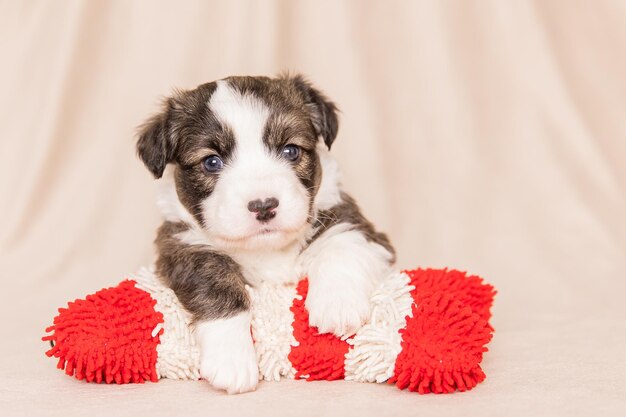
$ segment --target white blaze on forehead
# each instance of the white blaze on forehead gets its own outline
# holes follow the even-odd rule
[[[223,124],[228,126],[234,134],[236,142],[235,152],[238,157],[249,153],[261,154],[265,152],[263,142],[263,134],[270,112],[267,106],[260,100],[250,95],[243,95],[237,91],[225,81],[221,80],[216,83],[217,87],[210,99],[209,103],[209,107],[212,112]]]

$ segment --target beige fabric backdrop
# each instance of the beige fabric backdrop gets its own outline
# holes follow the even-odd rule
[[[626,192],[626,1],[469,1],[447,2],[377,1],[119,1],[5,1],[0,3],[0,267],[1,282],[0,409],[2,415],[152,414],[219,415],[448,415],[465,414],[504,415],[626,415]],[[470,393],[447,396],[419,396],[384,387],[342,383],[263,383],[256,393],[231,398],[211,391],[205,384],[172,382],[118,387],[87,385],[63,376],[43,354],[45,347],[38,339],[60,305],[119,280],[153,258],[151,241],[159,219],[154,203],[155,183],[134,155],[134,130],[173,87],[185,88],[233,74],[273,74],[286,69],[305,73],[342,108],[340,133],[334,153],[342,163],[345,187],[357,197],[367,214],[391,236],[399,251],[399,266],[451,266],[483,275],[499,289],[493,322],[498,331],[483,365],[489,378]]]

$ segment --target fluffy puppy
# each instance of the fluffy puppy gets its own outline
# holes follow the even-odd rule
[[[163,109],[142,127],[137,144],[138,155],[161,184],[158,204],[165,219],[157,234],[157,275],[172,289],[193,317],[201,352],[201,375],[214,387],[234,394],[255,389],[258,382],[258,371],[250,330],[250,303],[245,287],[265,281],[294,283],[304,276],[309,277],[309,292],[306,303],[311,323],[321,331],[346,336],[363,324],[369,313],[369,294],[378,280],[384,277],[394,258],[394,251],[385,235],[378,232],[361,213],[354,200],[340,189],[338,166],[328,152],[337,135],[338,123],[336,106],[300,76],[275,77],[232,77],[201,85],[194,90],[177,92],[165,101]]]

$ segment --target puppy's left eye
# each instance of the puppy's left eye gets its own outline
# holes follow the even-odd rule
[[[299,146],[291,144],[284,146],[281,153],[282,157],[286,159],[291,162],[294,162],[298,160],[300,156],[301,152],[301,150]]]
[[[223,164],[224,165],[222,160],[219,156],[215,155],[211,155],[209,156],[203,160],[203,165],[206,171],[210,173],[215,173],[219,171],[223,168]]]

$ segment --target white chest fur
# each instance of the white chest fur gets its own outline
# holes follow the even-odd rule
[[[281,250],[274,250],[242,251],[229,254],[242,268],[242,272],[247,282],[254,287],[264,282],[276,284],[286,284],[299,282],[300,277],[298,261],[301,248],[301,244],[297,242]]]

